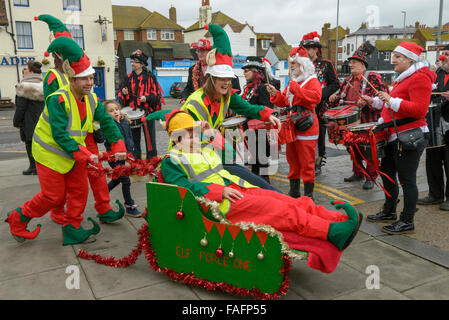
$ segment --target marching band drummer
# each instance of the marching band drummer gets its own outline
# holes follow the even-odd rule
[[[302,45],[297,48],[293,48],[290,52],[290,62],[289,66],[290,80],[289,84],[283,93],[275,89],[273,85],[268,84],[267,88],[271,96],[270,100],[275,105],[279,107],[291,107],[295,108],[292,112],[299,112],[298,107],[301,106],[313,113],[313,122],[312,126],[304,131],[295,130],[296,137],[296,141],[286,144],[286,155],[289,166],[289,173],[288,177],[290,184],[290,188],[289,195],[295,198],[300,197],[300,179],[303,178],[304,188],[304,195],[313,198],[314,185],[315,179],[315,156],[319,133],[319,125],[317,116],[315,112],[316,104],[320,103],[322,95],[321,85],[316,76],[315,71],[315,67],[309,57],[307,51]]]
[[[370,107],[365,100],[359,98],[363,95],[374,97],[376,93],[374,89],[363,79],[363,75],[378,91],[385,91],[386,87],[382,82],[381,77],[378,73],[372,72],[367,72],[368,64],[367,58],[372,52],[374,48],[367,42],[357,49],[352,57],[348,57],[351,75],[344,80],[339,91],[331,96],[329,100],[332,102],[347,105],[357,105],[361,107],[361,123],[376,122],[380,116],[380,111]],[[363,165],[363,158],[357,150],[354,151],[356,163],[353,159],[353,175],[343,180],[346,182],[360,181],[366,179],[362,188],[368,190],[373,188],[378,175],[375,167],[368,162],[365,168]],[[341,103],[340,100],[345,101]]]
[[[238,114],[244,115],[250,118],[272,123],[275,127],[280,128],[281,124],[280,120],[272,114],[276,111],[261,105],[252,105],[237,94],[232,88],[231,84],[234,73],[232,69],[232,54],[229,39],[225,31],[218,25],[211,24],[205,26],[213,36],[214,44],[206,59],[208,64],[206,72],[206,81],[203,87],[191,94],[181,109],[188,112],[196,121],[207,121],[213,129],[218,128],[223,122],[229,109]],[[262,178],[252,173],[245,167],[234,163],[234,159],[225,159],[223,162],[225,169],[231,173],[261,188],[278,191]]]
[[[440,204],[440,210],[449,211],[449,147],[446,142],[446,145],[426,149],[426,173],[429,190],[428,195],[423,198],[418,199],[418,205],[427,205]],[[442,51],[442,55],[440,59],[442,66],[436,71],[437,75],[435,92],[442,93],[441,96],[437,95],[432,97],[432,101],[441,105],[437,107],[442,109],[444,102],[447,106],[449,102],[449,44]],[[446,187],[445,185],[444,176],[446,176]],[[446,202],[444,200],[446,196]]]
[[[419,56],[423,49],[415,43],[403,41],[393,50],[392,61],[394,71],[399,74],[393,83],[392,93],[381,92],[374,99],[370,97],[362,97],[366,102],[374,107],[382,110],[378,123],[392,124],[393,120],[397,122],[396,128],[392,125],[388,128],[390,135],[385,151],[385,156],[381,161],[380,170],[397,182],[393,183],[382,175],[382,180],[387,193],[383,209],[378,213],[367,217],[367,221],[378,222],[391,222],[397,220],[396,209],[399,193],[399,185],[396,180],[397,175],[402,186],[404,197],[404,207],[399,220],[390,225],[384,226],[381,231],[391,234],[400,234],[414,232],[414,218],[418,196],[418,190],[416,180],[416,176],[421,156],[427,144],[426,134],[428,130],[425,117],[429,106],[433,83],[437,76],[430,70],[428,61],[420,61]],[[400,134],[406,131],[410,134],[413,129],[416,138],[421,137],[417,140],[414,150],[404,150],[405,138],[399,143],[396,131]]]
[[[117,94],[118,100],[122,106],[129,106],[134,110],[139,109],[145,112],[145,116],[153,112],[161,109],[161,102],[165,104],[162,94],[160,86],[156,78],[151,71],[147,70],[148,62],[148,58],[141,50],[137,50],[130,55],[132,71],[122,82],[119,86]],[[156,129],[154,121],[149,121],[147,125],[149,133],[151,145],[151,151],[147,141],[145,138],[145,142],[147,149],[147,159],[157,156],[156,141]],[[133,154],[136,159],[141,159],[142,152],[141,149],[141,127],[132,128],[132,132],[134,143],[134,150]]]
[[[327,106],[329,98],[332,94],[339,90],[340,86],[336,70],[333,64],[330,60],[323,59],[321,50],[322,46],[320,42],[320,35],[316,32],[312,32],[303,36],[303,38],[300,44],[305,47],[311,60],[314,64],[317,76],[322,88],[322,100],[316,107],[319,124],[319,129],[318,150],[315,165],[315,172],[316,176],[321,175],[321,167],[324,165],[326,157],[326,135],[327,129],[325,120],[323,116]]]

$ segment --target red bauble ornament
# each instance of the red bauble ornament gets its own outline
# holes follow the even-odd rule
[[[224,256],[224,252],[223,249],[219,248],[215,251],[216,258],[217,257],[219,258]]]
[[[184,214],[181,210],[176,213],[176,217],[180,220],[184,218]]]

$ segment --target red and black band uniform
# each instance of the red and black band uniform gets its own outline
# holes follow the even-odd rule
[[[118,101],[124,106],[128,106],[135,110],[139,109],[144,111],[146,116],[151,113],[161,109],[161,103],[163,100],[161,88],[155,76],[149,71],[144,69],[140,74],[136,74],[134,71],[127,75],[120,85],[117,94]],[[152,149],[147,152],[147,160],[157,155],[155,122],[153,120],[147,122]],[[141,159],[142,150],[141,149],[141,127],[136,128],[132,128],[132,132],[134,144],[134,150],[133,154],[136,159]],[[123,87],[128,89],[128,94],[124,95],[122,91]],[[143,95],[146,99],[144,103],[140,99]],[[146,146],[148,151],[148,145],[145,139]]]
[[[385,85],[383,84],[380,74],[373,72],[365,72],[365,74],[361,74],[357,76],[352,75],[344,79],[339,92],[336,102],[343,105],[357,105],[361,95],[364,95],[372,97],[376,96],[376,91],[364,80],[362,76],[366,78],[377,91],[381,92],[387,90]],[[371,164],[367,163],[366,168],[363,165],[363,159],[357,150],[354,150],[354,154],[356,158],[357,163],[353,163],[353,172],[356,177],[364,177],[368,180],[375,181],[378,175],[375,167]],[[377,122],[380,116],[380,111],[370,106],[361,107],[361,123]],[[368,175],[367,177],[364,171],[365,171]],[[364,170],[360,169],[363,166]]]

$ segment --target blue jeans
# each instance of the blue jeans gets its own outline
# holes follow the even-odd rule
[[[129,177],[125,176],[121,176],[117,179],[113,179],[109,181],[108,186],[108,190],[111,191],[117,186],[121,183],[122,185],[122,193],[125,201],[125,205],[131,206],[134,205],[134,200],[132,199],[131,192],[131,181]],[[115,168],[119,165],[124,165],[126,161],[119,161],[117,162],[109,162],[111,168]]]
[[[237,176],[253,185],[261,188],[264,189],[275,191],[280,193],[284,193],[270,185],[268,182],[259,176],[253,173],[245,167],[237,164],[223,164],[223,168],[233,175]]]

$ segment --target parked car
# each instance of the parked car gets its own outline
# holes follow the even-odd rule
[[[174,82],[170,89],[170,93],[171,97],[176,98],[180,98],[181,96],[181,94],[185,88],[187,84],[187,82]]]

